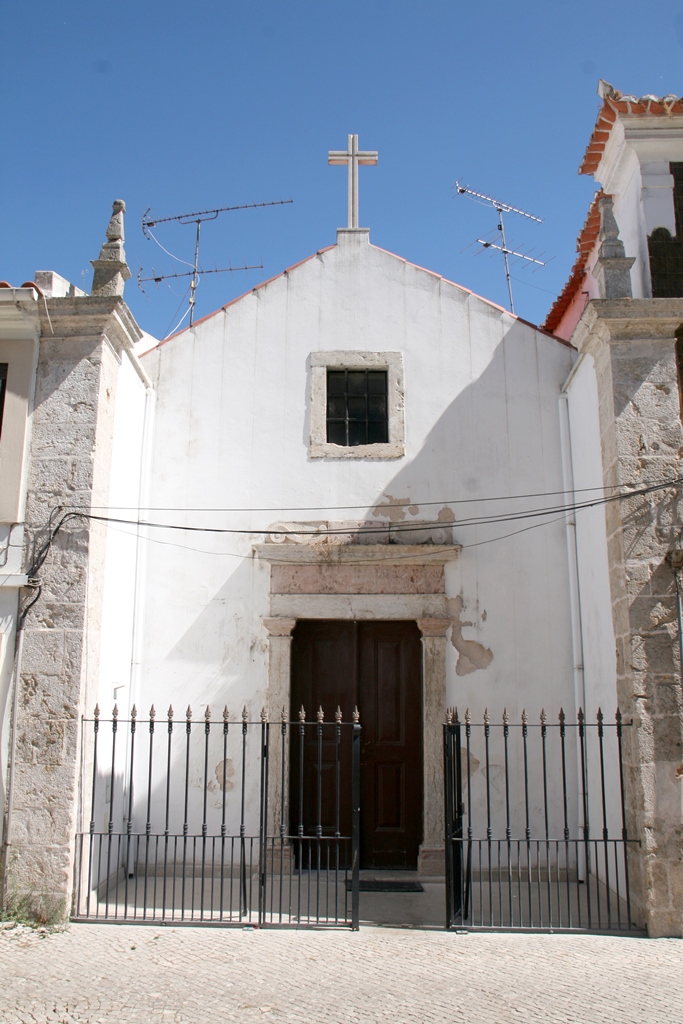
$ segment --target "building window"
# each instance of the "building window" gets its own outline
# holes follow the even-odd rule
[[[663,227],[656,228],[648,238],[649,259],[652,287],[652,296],[656,298],[677,297],[683,296],[683,163],[677,162],[669,165],[674,181],[673,195],[676,227],[676,235],[672,237],[668,229]]]
[[[405,455],[405,437],[403,359],[401,352],[377,352],[336,351],[311,353],[311,372],[310,412],[311,422],[309,453],[312,458],[357,459],[395,459]]]
[[[2,432],[2,425],[4,409],[7,380],[8,364],[6,363],[0,363],[0,437]]]
[[[388,442],[387,370],[335,370],[327,369],[327,441],[338,445],[351,446]]]

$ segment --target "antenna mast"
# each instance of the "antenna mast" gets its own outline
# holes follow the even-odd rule
[[[543,223],[543,219],[489,196],[477,192],[455,181],[455,186],[458,194],[465,194],[484,205],[491,205],[498,214],[498,223],[497,228],[500,233],[502,245],[498,245],[478,238],[477,242],[485,248],[492,248],[503,253],[506,278],[509,293],[510,311],[515,314],[509,263],[509,257],[512,256],[545,267],[545,263],[528,255],[509,249],[506,242],[503,213],[514,213],[538,223]]]
[[[154,275],[150,277],[141,277],[142,269],[138,274],[138,284],[141,288],[143,283],[153,281],[157,283],[172,278],[191,277],[189,307],[189,325],[192,326],[196,299],[196,290],[199,276],[208,273],[220,273],[238,270],[263,269],[263,264],[255,265],[231,266],[209,270],[201,270],[198,261],[201,224],[216,219],[221,212],[230,212],[238,210],[289,204],[293,203],[292,199],[255,203],[217,208],[161,218],[151,218],[149,207],[142,218],[142,231],[146,238],[156,240],[149,229],[163,223],[174,222],[181,224],[196,224],[196,234],[194,260],[191,271],[164,275]]]

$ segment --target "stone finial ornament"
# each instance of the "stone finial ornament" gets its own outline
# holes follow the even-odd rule
[[[91,295],[116,296],[123,296],[125,281],[131,277],[131,273],[128,267],[123,246],[124,240],[124,221],[123,216],[126,210],[125,201],[116,199],[113,204],[112,213],[106,232],[107,240],[101,248],[99,259],[91,261],[94,271]]]
[[[599,200],[600,222],[599,238],[601,242],[598,259],[593,270],[593,275],[597,281],[602,299],[632,298],[632,289],[630,272],[636,257],[626,257],[624,245],[619,236],[619,230],[613,211],[613,201],[611,196],[604,196]]]

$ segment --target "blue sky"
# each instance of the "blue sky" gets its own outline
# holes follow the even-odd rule
[[[204,267],[263,262],[265,270],[204,276],[197,292],[198,317],[335,240],[335,228],[346,223],[345,169],[327,166],[327,149],[345,147],[348,132],[358,133],[361,148],[379,150],[379,166],[360,170],[360,220],[376,243],[504,305],[508,299],[500,258],[489,252],[475,256],[475,239],[496,231],[493,212],[453,193],[455,178],[544,218],[542,226],[508,217],[508,243],[553,258],[542,270],[513,268],[516,308],[521,316],[539,323],[566,279],[574,257],[575,241],[596,185],[576,173],[599,107],[596,89],[599,76],[636,95],[683,93],[683,3],[651,15],[631,0],[615,6],[584,1],[462,4],[453,0],[254,0],[182,3],[171,0],[123,0],[117,4],[41,1],[5,6],[0,74],[5,142],[0,169],[0,277],[18,285],[41,269],[53,269],[88,290],[114,198],[127,201],[126,252],[134,277],[126,286],[126,299],[142,328],[162,338],[186,311],[185,281],[139,290],[134,275],[186,270],[141,234],[141,218],[148,207],[157,218],[217,206],[291,198],[294,205],[222,215],[204,228],[199,260]],[[170,224],[155,231],[160,243],[182,259],[192,259],[194,228]]]

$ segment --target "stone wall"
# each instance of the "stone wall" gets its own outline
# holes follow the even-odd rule
[[[625,730],[626,794],[629,837],[640,841],[629,857],[630,880],[636,911],[652,936],[683,935],[683,713],[674,574],[665,556],[680,543],[682,501],[680,488],[663,490],[606,504],[605,510],[616,655],[618,701],[626,720],[633,718],[634,728]],[[675,353],[676,333],[683,321],[683,299],[590,301],[572,339],[579,349],[593,356],[598,385],[603,477],[607,494],[631,484],[635,489],[681,477],[683,443]]]
[[[105,525],[73,518],[56,536],[39,574],[41,594],[26,618],[20,677],[13,810],[6,880],[9,903],[27,905],[39,919],[54,920],[68,915],[73,879],[74,833],[77,829],[81,714],[92,711],[98,669],[105,542]],[[116,296],[48,299],[49,319],[43,312],[28,483],[26,565],[31,563],[35,546],[45,539],[47,522],[58,523],[62,510],[107,505],[117,376],[122,352],[141,336],[125,304]]]

